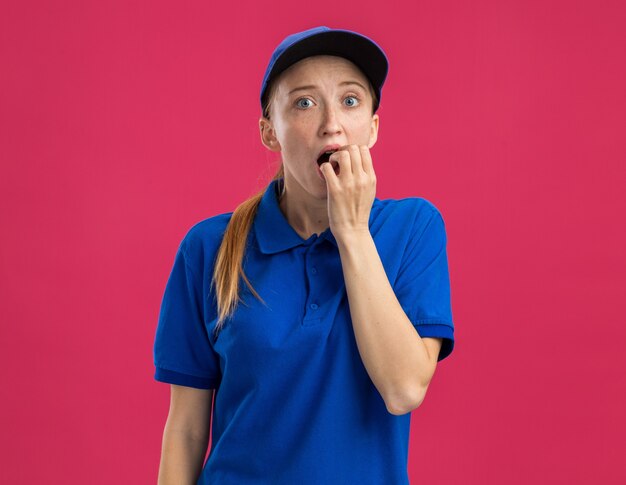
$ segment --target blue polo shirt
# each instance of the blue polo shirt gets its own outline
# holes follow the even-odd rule
[[[181,242],[165,289],[154,344],[155,380],[215,391],[212,427],[212,446],[198,483],[226,485],[268,484],[330,484],[355,485],[408,484],[407,463],[411,412],[398,416],[389,413],[360,358],[352,326],[339,251],[330,228],[305,240],[293,230],[279,208],[278,197],[283,179],[271,181],[260,203],[247,243],[243,271],[267,305],[263,306],[240,279],[242,302],[217,336],[213,333],[217,315],[214,291],[210,286],[215,256],[232,212],[214,216],[193,225]],[[444,221],[436,206],[422,197],[375,200],[370,213],[369,227],[388,278],[401,305],[421,337],[442,337],[443,342],[438,361],[450,355],[454,342]]]

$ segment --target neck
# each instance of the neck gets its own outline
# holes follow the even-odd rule
[[[292,192],[285,188],[279,198],[279,206],[281,211],[290,225],[303,239],[307,239],[315,233],[319,235],[329,227],[328,216],[328,212],[326,199],[320,200],[314,199],[308,194],[308,200],[291,196]]]

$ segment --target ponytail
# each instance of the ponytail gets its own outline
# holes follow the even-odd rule
[[[238,303],[242,301],[239,294],[239,275],[256,298],[265,303],[250,283],[244,272],[242,263],[249,234],[259,205],[269,185],[239,205],[233,213],[226,229],[220,246],[217,255],[210,288],[216,288],[216,298],[218,310],[218,319],[215,329],[216,334],[221,330],[226,319],[233,315]],[[285,177],[282,162],[279,169],[272,179],[272,181]]]

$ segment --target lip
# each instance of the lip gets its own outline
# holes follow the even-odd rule
[[[333,150],[337,150],[343,146],[338,144],[334,144],[332,145],[328,145],[321,150],[318,154],[316,161],[320,159],[318,158],[324,153],[327,151]]]

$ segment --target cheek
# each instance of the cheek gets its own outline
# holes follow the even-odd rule
[[[367,143],[371,137],[371,125],[370,120],[363,120],[355,129],[354,134],[356,139],[360,140],[360,144],[367,144]]]
[[[309,131],[304,127],[300,125],[291,125],[283,130],[280,135],[281,141],[280,141],[283,152],[294,158],[300,158],[300,155],[307,152],[311,143]]]
[[[311,136],[313,127],[309,120],[303,119],[299,119],[285,126],[283,132],[286,144],[290,142],[300,144],[299,140],[305,139]]]

